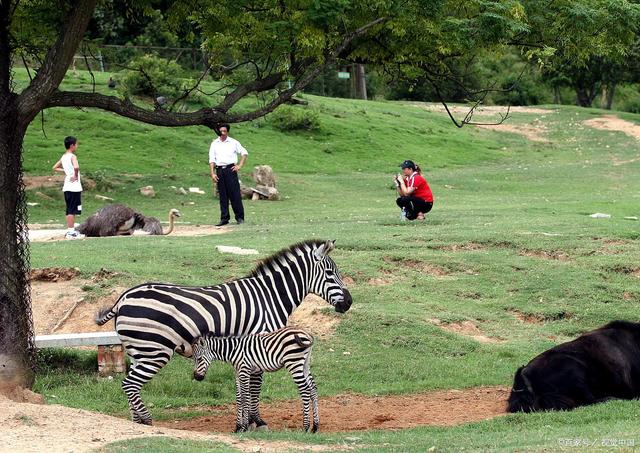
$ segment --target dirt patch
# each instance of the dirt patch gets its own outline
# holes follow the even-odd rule
[[[582,123],[596,129],[602,130],[622,132],[629,136],[640,140],[640,125],[621,119],[614,115],[604,115],[604,116],[587,120]]]
[[[372,286],[384,286],[392,284],[393,282],[392,280],[387,278],[375,277],[376,278],[372,278],[367,281],[367,285]]]
[[[505,123],[497,125],[478,125],[477,127],[484,129],[493,130],[499,132],[514,133],[523,136],[531,141],[546,143],[550,142],[545,136],[547,129],[545,125],[540,122],[536,122],[532,124],[507,124]]]
[[[457,244],[438,246],[428,246],[429,249],[455,252],[462,251],[473,251],[484,250],[487,248],[482,244],[471,242],[461,244]]]
[[[56,280],[36,280],[31,282],[31,289],[32,309],[35,334],[42,335],[57,333],[76,333],[114,330],[111,322],[98,327],[93,320],[97,311],[100,307],[113,304],[123,288],[108,289],[107,295],[97,298],[90,298],[81,287],[94,284],[96,280],[76,279],[69,280],[60,279]],[[95,278],[102,278],[100,271]]]
[[[403,268],[407,268],[420,271],[425,274],[438,278],[447,278],[451,273],[448,269],[422,261],[413,259],[405,259],[393,257],[384,257],[384,261]]]
[[[62,187],[64,180],[65,176],[61,174],[53,174],[55,175],[37,176],[24,176],[23,179],[25,186],[27,190],[42,188],[55,187]]]
[[[505,414],[506,405],[509,389],[505,387],[479,387],[463,390],[446,390],[418,394],[369,397],[360,395],[345,395],[319,399],[320,432],[339,432],[376,429],[393,430],[429,425],[436,426],[450,426],[488,419]],[[159,422],[163,426],[193,431],[216,432],[231,432],[235,426],[235,405],[211,407],[201,407],[197,409],[210,410],[216,414],[194,418]],[[302,423],[301,404],[299,400],[289,400],[261,405],[261,412],[264,418],[269,424],[271,430],[301,430]]]
[[[189,237],[224,234],[232,230],[235,226],[219,228],[209,225],[176,225],[174,230],[168,237]],[[41,242],[65,240],[66,229],[33,229],[29,228],[29,242]],[[81,240],[112,240],[116,238],[120,240],[127,240],[129,236],[117,236],[105,238],[86,238]],[[134,236],[145,236],[150,238],[159,237],[148,234],[142,231],[135,231]],[[162,228],[166,228],[165,224]]]
[[[611,269],[611,270],[615,272],[620,273],[638,278],[640,278],[640,267],[622,266],[616,266]]]
[[[135,424],[129,421],[93,412],[56,405],[46,405],[26,403],[18,403],[0,396],[0,437],[3,447],[8,447],[7,451],[38,453],[44,451],[56,453],[81,452],[94,451],[110,443],[133,438],[152,437],[166,437],[205,441],[217,441],[246,452],[276,452],[288,450],[319,451],[329,451],[335,449],[329,446],[300,444],[295,442],[275,441],[277,442],[243,439],[228,435],[219,434],[215,435],[172,429],[168,427],[146,426]]]
[[[29,278],[31,282],[38,281],[50,282],[67,281],[74,279],[79,275],[79,269],[75,268],[39,268],[35,269],[32,269],[29,274]]]
[[[619,132],[622,132],[629,136],[640,140],[640,125],[621,119],[614,115],[607,115],[600,117],[591,119],[584,121],[584,124],[595,129]],[[612,165],[617,166],[624,165],[640,161],[640,155],[633,158],[623,160],[614,156],[612,159]]]
[[[540,250],[535,250],[525,249],[520,252],[519,255],[522,256],[532,257],[549,260],[568,261],[571,259],[565,252],[557,250],[550,251]]]
[[[500,113],[505,114],[508,109],[504,106],[480,106],[474,110],[474,115],[485,116],[492,115],[499,119],[496,114]],[[552,110],[532,107],[518,106],[510,106],[510,114],[518,113],[531,114],[541,114],[541,115],[554,113],[558,110]],[[411,105],[430,111],[446,113],[446,111],[443,105],[439,103],[423,103],[415,102]],[[448,105],[449,110],[454,114],[459,115],[465,115],[470,111],[470,106],[454,105]]]
[[[500,343],[504,341],[504,339],[497,337],[489,337],[482,332],[472,320],[468,320],[450,323],[443,322],[438,319],[429,319],[428,321],[444,330],[470,338],[481,343]]]
[[[624,292],[622,297],[624,301],[632,301],[636,299],[636,295],[632,292],[628,291],[626,291]]]
[[[564,311],[556,313],[551,314],[547,314],[528,312],[524,312],[517,310],[510,310],[518,320],[524,323],[531,324],[542,324],[548,322],[558,321],[566,319],[570,319],[574,317],[573,313],[564,312]]]
[[[299,307],[288,320],[288,325],[295,326],[306,330],[314,336],[322,338],[328,338],[333,334],[337,325],[340,321],[340,317],[334,315],[333,309],[328,303],[318,296],[312,294],[307,296]]]

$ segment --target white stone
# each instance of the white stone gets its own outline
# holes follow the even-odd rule
[[[611,218],[611,216],[610,214],[600,213],[596,213],[589,215],[589,217],[594,218]]]
[[[239,247],[233,246],[227,246],[219,245],[215,248],[221,253],[227,253],[239,255],[256,255],[260,253],[257,250],[253,249],[244,249]]]

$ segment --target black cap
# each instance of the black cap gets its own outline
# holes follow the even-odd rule
[[[413,170],[417,169],[413,161],[409,160],[406,160],[399,166],[403,169],[409,168]]]

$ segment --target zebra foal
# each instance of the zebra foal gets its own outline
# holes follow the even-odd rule
[[[277,371],[284,367],[290,372],[299,390],[303,407],[303,427],[305,431],[317,432],[319,425],[317,388],[309,369],[313,337],[304,331],[296,328],[286,327],[273,332],[237,337],[217,337],[210,333],[198,338],[192,346],[194,361],[194,379],[199,381],[203,380],[212,361],[217,360],[230,363],[235,367],[237,412],[235,432],[247,431],[250,423],[255,422],[257,427],[267,424],[260,418],[258,407],[263,373]],[[310,427],[310,405],[313,412],[313,422]]]

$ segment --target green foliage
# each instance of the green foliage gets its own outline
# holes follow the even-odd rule
[[[177,63],[149,54],[148,54],[130,61],[127,69],[119,73],[120,88],[123,93],[127,95],[152,96],[152,97],[163,96],[170,98],[174,98],[181,94],[185,84],[183,77],[183,70]]]
[[[280,107],[269,116],[269,120],[276,129],[286,132],[295,131],[312,131],[320,128],[320,120],[318,112],[312,109],[285,105]]]

